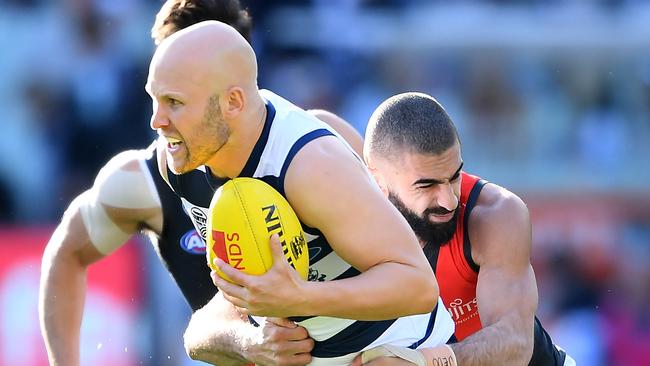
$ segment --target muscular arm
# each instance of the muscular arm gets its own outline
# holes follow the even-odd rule
[[[432,311],[438,297],[438,290],[434,275],[412,231],[404,219],[383,195],[361,163],[332,138],[324,137],[311,142],[297,154],[287,173],[285,184],[288,199],[304,223],[321,231],[340,257],[362,272],[360,275],[341,280],[325,282],[305,282],[295,308],[302,310],[304,316],[316,314],[362,320],[390,319],[395,317]]]
[[[221,261],[215,263],[233,282],[226,281],[213,273],[213,280],[228,301],[254,315],[279,317],[316,315],[361,320],[374,320],[393,319],[401,316],[431,312],[438,300],[437,282],[414,234],[405,220],[383,195],[361,162],[336,138],[329,136],[311,141],[297,153],[287,172],[284,185],[287,199],[305,226],[319,229],[339,257],[360,271],[359,275],[333,281],[315,282],[302,280],[282,258],[278,237],[271,240],[272,251],[278,259],[267,272],[259,276],[246,275]]]
[[[531,241],[531,224],[526,206],[519,198],[499,187],[487,185],[470,217],[469,224],[469,233],[472,244],[472,254],[475,261],[480,267],[477,288],[477,301],[483,329],[452,346],[456,354],[459,365],[467,366],[476,365],[526,365],[530,359],[533,347],[534,314],[536,310],[538,299],[535,277],[530,261]]]
[[[208,304],[194,313],[184,335],[184,340],[186,351],[191,358],[213,364],[232,366],[254,363],[258,365],[281,365],[285,366],[304,365],[312,361],[309,353],[313,347],[313,340],[309,338],[306,330],[285,319],[270,319],[264,324],[259,327],[255,327],[237,313],[233,305],[227,302],[219,292]]]
[[[248,363],[243,355],[248,346],[254,342],[258,335],[254,326],[242,320],[235,310],[233,306],[225,301],[219,292],[211,301],[193,314],[184,335],[184,343],[187,354],[193,359],[203,361],[211,364],[230,365],[242,365]]]
[[[160,213],[160,208],[136,209],[125,209],[117,207],[102,206],[103,211],[97,211],[98,205],[103,205],[98,200],[98,182],[95,187],[76,198],[67,210],[60,224],[56,229],[46,247],[42,260],[39,301],[39,315],[41,327],[51,365],[79,365],[79,336],[86,291],[86,271],[88,266],[104,257],[109,251],[102,252],[93,243],[81,212],[85,212],[87,219],[99,223],[102,217],[112,221],[102,227],[93,226],[92,230],[102,230],[93,234],[97,238],[102,238],[102,249],[117,248],[146,221],[152,226],[156,225],[155,219],[156,213]],[[127,160],[124,167],[137,167],[138,161],[129,163]],[[101,177],[111,180],[110,172],[104,171],[110,175]]]
[[[62,221],[53,234],[45,250],[42,262],[39,304],[39,311],[41,327],[51,365],[79,365],[79,335],[85,297],[86,285],[86,269],[88,265],[102,258],[102,254],[98,252],[90,242],[78,210],[79,199],[71,204]]]

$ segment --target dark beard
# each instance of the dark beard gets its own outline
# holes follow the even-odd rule
[[[420,241],[427,245],[431,244],[433,246],[440,247],[447,243],[453,236],[456,230],[458,210],[455,210],[453,216],[448,222],[440,223],[431,222],[427,217],[431,214],[444,214],[450,212],[445,209],[440,207],[434,208],[428,208],[420,215],[409,209],[397,195],[389,190],[389,199],[398,210],[404,217]]]

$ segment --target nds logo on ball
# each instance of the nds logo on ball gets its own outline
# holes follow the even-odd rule
[[[243,254],[241,248],[238,243],[240,237],[238,233],[229,233],[227,234],[221,231],[212,230],[212,239],[214,240],[214,244],[213,248],[217,257],[225,261],[238,270],[245,270],[245,263],[243,263]]]
[[[275,205],[270,205],[262,208],[262,211],[265,215],[265,221],[268,233],[271,234],[277,233],[280,239],[283,252],[290,265],[295,269],[295,265],[292,258],[299,258],[303,253],[306,246],[306,242],[302,236],[293,237],[289,243],[286,237],[284,228],[282,226],[282,222],[280,218],[279,211]],[[291,251],[291,255],[287,255]]]

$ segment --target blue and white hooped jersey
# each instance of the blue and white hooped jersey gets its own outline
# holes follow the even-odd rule
[[[415,348],[421,345],[431,346],[446,343],[453,334],[454,326],[450,316],[440,300],[432,313],[410,316],[392,320],[378,321],[359,321],[320,316],[291,318],[306,329],[315,342],[312,364],[349,364],[356,353],[383,344],[391,344]],[[260,90],[261,95],[267,100],[267,115],[262,133],[240,175],[244,177],[253,177],[263,180],[285,196],[284,181],[287,170],[297,152],[310,141],[325,136],[339,136],[328,125],[282,98],[266,90]],[[228,180],[215,178],[206,166],[182,175],[175,175],[168,169],[170,185],[181,198],[184,209],[192,220],[198,232],[204,234],[209,205],[215,190]],[[307,239],[310,259],[309,281],[326,281],[351,277],[360,273],[337,255],[320,232],[303,224]],[[263,322],[264,318],[252,317],[257,323]]]

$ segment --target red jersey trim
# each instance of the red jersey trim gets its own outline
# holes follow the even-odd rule
[[[467,199],[463,201],[465,205],[463,216],[463,253],[468,266],[476,273],[478,273],[480,267],[475,263],[471,255],[471,246],[468,229],[469,227],[469,217],[472,211],[475,206],[481,191],[487,182],[487,181],[468,174],[466,175],[473,180],[473,185],[469,191]]]
[[[461,177],[461,188],[456,229],[452,238],[445,244],[439,248],[438,256],[434,270],[439,284],[441,297],[456,326],[455,336],[459,341],[482,328],[476,300],[476,289],[479,268],[471,257],[471,244],[468,236],[467,223],[471,212],[476,203],[485,182],[478,177],[462,172]]]

